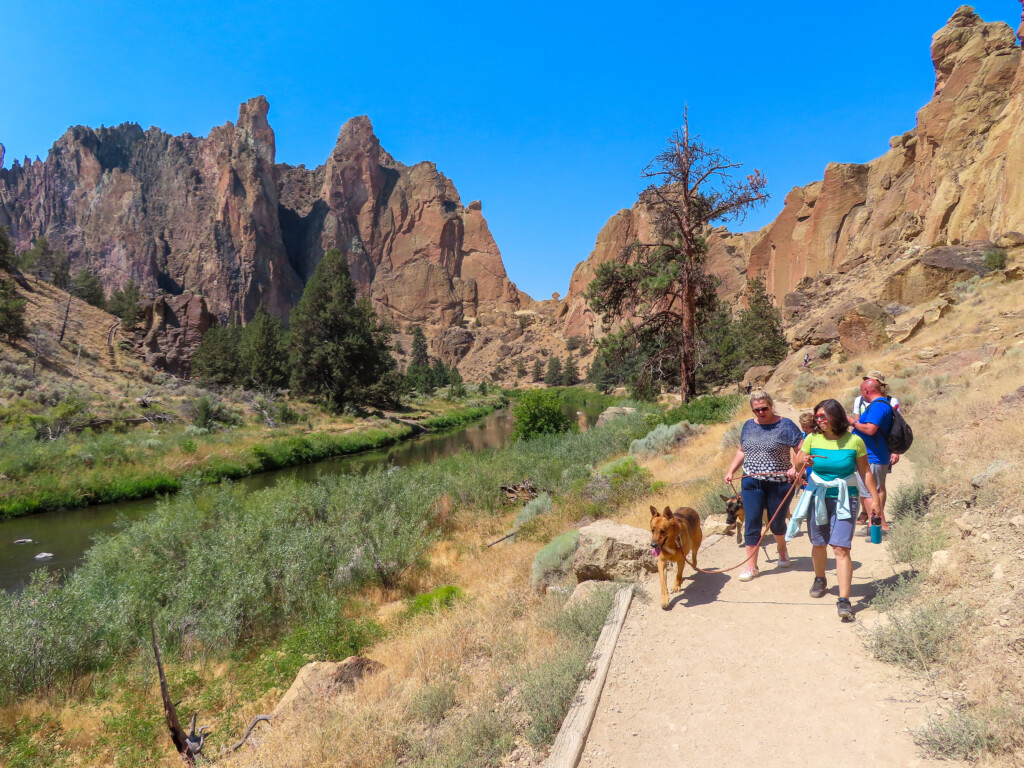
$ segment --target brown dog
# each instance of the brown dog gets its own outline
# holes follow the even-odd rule
[[[720,494],[720,498],[726,503],[726,525],[735,527],[735,535],[738,544],[742,544],[744,540],[745,514],[741,496],[737,494],[731,497]]]
[[[695,568],[697,553],[702,540],[702,530],[698,513],[691,508],[681,507],[674,512],[667,505],[662,513],[651,506],[652,553],[657,557],[658,569],[660,579],[663,610],[669,610],[669,594],[667,586],[666,567],[669,562],[676,562],[677,572],[673,592],[680,592],[684,566],[688,554],[691,559],[691,563]]]

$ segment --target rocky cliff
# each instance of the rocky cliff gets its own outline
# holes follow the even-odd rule
[[[930,248],[979,241],[995,241],[1024,230],[1024,64],[1014,31],[1004,23],[986,23],[968,6],[962,6],[932,38],[931,55],[936,75],[933,99],[918,112],[916,128],[891,140],[887,153],[865,165],[829,163],[822,180],[788,192],[782,213],[761,232],[733,235],[720,228],[711,236],[710,266],[723,281],[723,293],[734,296],[746,274],[762,274],[770,291],[780,299],[807,277],[846,272],[863,263],[891,263],[926,252]],[[615,257],[626,243],[644,231],[645,212],[636,207],[613,216],[598,237],[594,253],[576,268],[563,313],[567,333],[579,333],[595,326],[581,295],[599,263]]]
[[[214,128],[207,137],[175,136],[129,123],[113,128],[72,127],[53,146],[45,160],[15,162],[10,169],[0,168],[0,225],[7,225],[19,251],[41,235],[69,254],[73,271],[85,267],[99,276],[108,292],[133,278],[150,294],[199,296],[220,320],[247,320],[261,303],[277,316],[286,317],[326,249],[337,246],[349,256],[353,278],[382,315],[399,322],[422,322],[437,336],[447,327],[490,313],[518,310],[521,296],[509,279],[478,202],[464,207],[453,184],[431,162],[405,167],[383,151],[367,117],[355,118],[346,123],[326,164],[314,170],[275,164],[275,136],[267,120],[268,102],[260,96],[241,105],[237,122]],[[173,319],[175,302],[162,302],[164,320]]]

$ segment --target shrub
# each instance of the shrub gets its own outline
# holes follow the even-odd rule
[[[552,507],[552,498],[546,493],[541,493],[535,498],[529,501],[523,508],[516,517],[514,521],[513,527],[517,529],[524,524],[540,514],[544,514],[550,511]]]
[[[828,379],[820,376],[816,376],[808,371],[801,371],[794,382],[791,391],[791,397],[794,404],[801,405],[808,403],[813,393],[828,384]]]
[[[413,596],[407,600],[406,616],[410,618],[425,612],[432,612],[451,607],[457,601],[464,597],[464,592],[456,585],[446,585],[425,593]]]
[[[579,543],[579,532],[576,528],[555,538],[539,551],[534,559],[531,570],[531,582],[535,588],[553,580],[554,578],[568,574],[572,560]]]
[[[631,443],[629,451],[631,454],[648,456],[665,453],[684,442],[690,437],[701,432],[702,428],[684,421],[673,425],[659,424],[643,438],[636,440]]]
[[[888,555],[894,564],[902,563],[919,564],[928,559],[934,552],[943,548],[947,541],[940,518],[934,517],[919,520],[912,517],[905,517],[893,521],[887,536]]]
[[[890,515],[895,520],[903,520],[914,521],[922,518],[928,510],[928,504],[932,494],[919,480],[897,489],[890,503]]]
[[[708,395],[693,400],[676,407],[666,412],[664,418],[665,423],[671,424],[681,421],[686,421],[692,424],[708,424],[728,422],[735,414],[743,399],[742,395],[734,395],[716,396]]]
[[[442,679],[421,688],[412,702],[411,707],[414,716],[426,726],[436,726],[443,720],[448,711],[458,703],[458,687],[452,679]]]
[[[524,708],[531,721],[528,738],[536,746],[546,745],[554,739],[583,679],[593,649],[606,621],[614,595],[614,589],[603,589],[597,591],[587,600],[563,611],[553,619],[553,627],[562,641],[558,650],[542,662],[521,672],[519,676],[518,685]]]
[[[540,435],[567,432],[577,428],[574,420],[562,411],[562,404],[556,392],[538,389],[534,389],[524,393],[513,408],[514,424],[512,440],[527,440]]]
[[[1000,270],[1005,269],[1007,261],[1007,255],[1004,249],[994,247],[990,247],[984,252],[983,261],[985,268],[989,271]]]
[[[743,425],[742,423],[731,426],[723,435],[721,445],[723,449],[738,448],[741,443],[741,436]]]
[[[970,618],[968,610],[962,607],[951,607],[938,600],[915,605],[903,612],[889,614],[889,621],[875,629],[869,637],[868,646],[872,654],[881,661],[923,672],[943,660],[955,658],[962,649],[964,630]]]
[[[985,752],[994,748],[998,741],[988,718],[981,716],[974,708],[960,707],[955,709],[945,717],[936,714],[921,728],[913,732],[914,741],[927,757],[942,760],[974,761]]]

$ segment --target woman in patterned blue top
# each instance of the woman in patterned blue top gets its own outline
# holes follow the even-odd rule
[[[741,486],[741,495],[745,513],[745,543],[748,556],[747,566],[739,577],[740,581],[750,581],[760,573],[757,566],[763,512],[770,518],[775,515],[770,527],[777,543],[779,558],[778,568],[791,567],[785,540],[786,516],[791,499],[787,497],[795,476],[793,461],[803,437],[800,429],[794,422],[775,413],[771,396],[764,390],[758,389],[750,393],[749,400],[754,417],[744,424],[740,441],[741,445],[725,477],[725,483],[731,484],[736,471],[742,463],[744,477]],[[783,507],[775,514],[781,503]]]

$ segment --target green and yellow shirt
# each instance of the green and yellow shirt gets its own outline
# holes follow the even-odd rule
[[[830,481],[842,478],[847,480],[852,494],[857,487],[856,478],[856,457],[867,457],[867,451],[864,441],[857,435],[847,432],[835,440],[830,440],[822,434],[816,433],[809,434],[802,443],[801,450],[814,457],[813,471],[823,480]],[[826,491],[826,498],[836,498],[839,490],[831,488]]]

